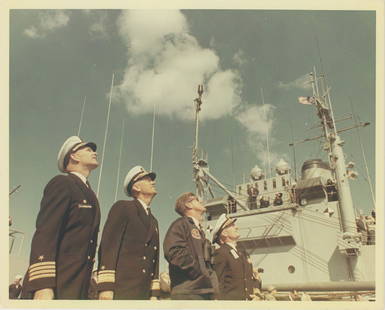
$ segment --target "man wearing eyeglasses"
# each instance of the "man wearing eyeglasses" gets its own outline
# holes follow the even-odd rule
[[[205,234],[200,223],[205,210],[204,206],[193,193],[189,192],[181,195],[176,201],[175,210],[181,216],[171,224],[168,230],[163,244],[165,257],[169,264],[169,273],[171,281],[171,299],[178,300],[210,300],[215,299],[218,292],[218,283],[216,275],[212,267],[211,242],[205,238]]]
[[[131,299],[144,300],[154,297],[155,289],[159,284],[159,239],[158,222],[152,214],[149,206],[157,193],[155,186],[156,173],[148,172],[141,166],[136,166],[127,173],[124,182],[124,191],[126,195],[131,196],[133,200],[119,200],[112,206],[104,227],[99,252],[98,285],[99,299],[105,300],[118,299]]]

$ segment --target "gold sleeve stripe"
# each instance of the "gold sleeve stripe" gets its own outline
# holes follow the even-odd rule
[[[29,278],[29,281],[32,281],[37,279],[46,278],[54,278],[56,276],[55,273],[47,273],[45,274],[37,275]]]
[[[115,276],[113,275],[100,275],[99,277],[98,275],[97,283],[101,283],[106,282],[115,283]]]
[[[152,279],[151,286],[151,290],[160,290],[160,281],[158,279],[154,279],[153,281]]]
[[[48,273],[56,273],[56,269],[54,268],[52,269],[46,269],[37,271],[29,272],[29,276],[31,277],[36,275]]]
[[[46,266],[43,266],[32,268],[29,269],[29,272],[33,272],[41,270],[50,269],[56,269],[55,265],[50,265]]]
[[[99,271],[98,273],[99,275],[104,274],[114,274],[117,272],[114,270],[106,270],[102,271]]]
[[[48,262],[43,262],[37,263],[30,265],[29,269],[32,269],[36,267],[47,265],[56,265],[56,262],[54,261],[46,261]]]
[[[113,279],[116,277],[113,275],[102,275],[97,277],[99,278],[97,279],[103,279],[106,278]]]

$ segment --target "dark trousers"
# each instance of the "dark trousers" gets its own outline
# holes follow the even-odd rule
[[[207,294],[179,294],[171,295],[171,299],[174,300],[213,300],[213,294],[209,293]]]

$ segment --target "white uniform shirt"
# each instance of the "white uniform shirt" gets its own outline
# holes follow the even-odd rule
[[[81,179],[88,188],[87,182],[87,178],[83,175],[82,174],[77,172],[71,171],[70,173],[75,175]]]
[[[141,200],[139,199],[137,199],[141,204],[145,211],[148,216],[149,214],[149,210],[147,209],[151,208],[145,203]]]

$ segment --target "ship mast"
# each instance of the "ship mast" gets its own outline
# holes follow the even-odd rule
[[[240,207],[245,210],[249,210],[245,203],[238,198],[235,194],[231,192],[219,181],[209,172],[207,157],[205,158],[199,156],[198,142],[199,134],[199,113],[201,110],[203,89],[203,85],[198,85],[198,98],[194,99],[195,107],[195,141],[192,152],[193,179],[195,183],[196,187],[196,196],[202,200],[206,199],[205,198],[205,193],[208,191],[212,198],[214,198],[211,188],[208,182],[210,180],[223,190],[228,195],[233,198]]]
[[[361,242],[358,236],[355,221],[355,216],[352,197],[349,182],[349,177],[347,172],[343,148],[344,141],[340,137],[336,128],[330,97],[329,88],[325,88],[324,81],[324,77],[317,78],[315,67],[311,75],[311,80],[313,91],[312,103],[317,107],[317,114],[321,121],[324,135],[326,142],[325,149],[328,153],[328,158],[330,166],[334,174],[339,195],[339,205],[341,217],[342,230],[343,232],[340,244],[340,251],[347,255],[353,274],[353,280],[357,281],[362,280],[358,262],[359,250],[361,246]],[[319,86],[318,79],[322,79],[321,90]]]

